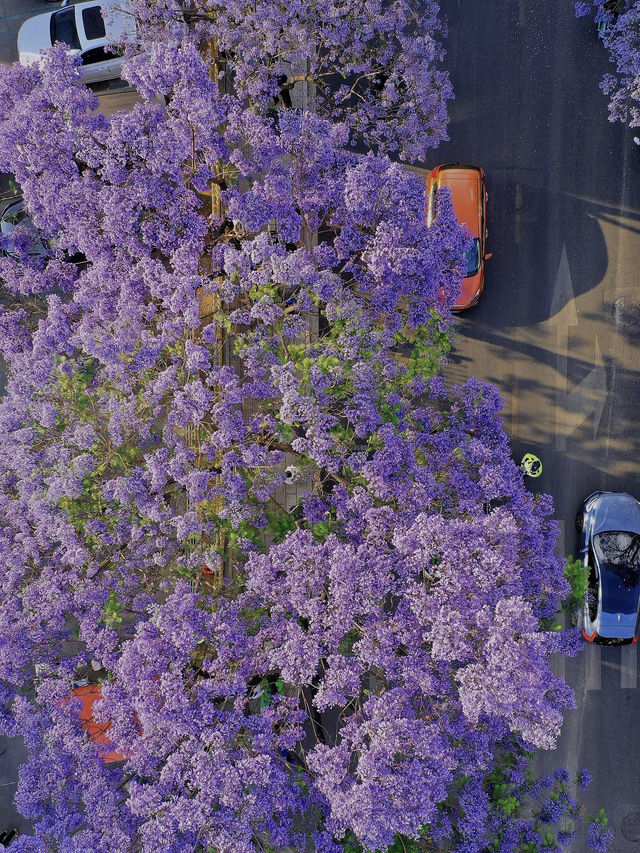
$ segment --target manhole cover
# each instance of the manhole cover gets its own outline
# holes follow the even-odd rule
[[[613,313],[616,326],[625,331],[633,333],[640,331],[640,301],[632,297],[624,296],[615,301]]]
[[[628,840],[634,842],[640,842],[640,812],[634,812],[626,815],[622,822],[621,828],[623,836]]]

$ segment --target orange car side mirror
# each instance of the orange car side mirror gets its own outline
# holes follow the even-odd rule
[[[488,253],[484,255],[484,259],[485,261],[490,259],[492,257],[492,253]]]

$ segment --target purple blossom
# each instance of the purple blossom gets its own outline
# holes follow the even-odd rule
[[[590,784],[592,779],[591,775],[586,768],[582,768],[578,774],[577,783],[582,790],[586,790]]]
[[[609,121],[622,121],[632,127],[640,126],[640,108],[638,104],[638,81],[640,74],[640,44],[638,40],[638,25],[640,18],[640,4],[635,0],[624,4],[619,13],[614,14],[603,0],[591,0],[591,2],[579,2],[574,5],[577,17],[593,14],[596,23],[606,25],[602,34],[602,40],[605,47],[609,52],[611,61],[615,66],[615,73],[608,73],[603,76],[600,87],[605,94],[609,96]]]
[[[614,838],[614,834],[611,830],[606,828],[606,823],[595,820],[589,822],[586,841],[589,848],[604,853],[612,842]]]

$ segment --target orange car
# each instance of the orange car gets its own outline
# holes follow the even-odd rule
[[[473,243],[466,253],[466,276],[463,280],[461,293],[452,310],[459,311],[472,307],[478,301],[484,286],[484,263],[492,256],[484,251],[487,236],[486,215],[487,192],[485,174],[481,167],[456,163],[436,166],[427,177],[428,204],[427,217],[427,225],[431,225],[436,215],[436,190],[443,186],[450,188],[454,208],[458,221],[470,231],[473,237]]]
[[[72,691],[73,696],[80,699],[82,703],[80,711],[80,720],[83,728],[88,735],[88,739],[97,744],[99,748],[100,756],[106,764],[112,764],[116,762],[125,761],[129,757],[114,749],[109,749],[112,743],[108,736],[108,732],[111,725],[110,722],[98,723],[93,716],[93,705],[95,701],[101,698],[101,688],[99,684],[89,684],[76,687]]]

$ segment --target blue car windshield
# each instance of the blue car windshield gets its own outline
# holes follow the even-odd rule
[[[602,590],[602,608],[604,612],[630,614],[637,611],[640,592],[640,538],[637,534],[623,531],[607,531],[596,535],[594,539],[594,551],[600,567]]]
[[[466,273],[464,274],[468,277],[476,274],[480,267],[480,240],[476,237],[471,245],[465,254]]]
[[[50,21],[50,37],[52,45],[57,42],[63,42],[67,44],[72,48],[80,50],[80,43],[75,21],[75,8],[72,6],[61,9],[53,14]]]

